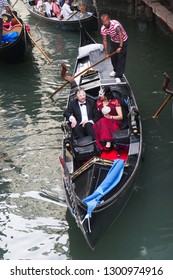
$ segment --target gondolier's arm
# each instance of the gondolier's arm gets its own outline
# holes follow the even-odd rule
[[[102,36],[104,49],[105,55],[106,56],[108,56],[108,45],[106,36]]]

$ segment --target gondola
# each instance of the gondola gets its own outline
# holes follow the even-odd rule
[[[112,146],[111,150],[99,152],[95,142],[91,140],[89,136],[78,139],[74,137],[69,124],[65,119],[62,125],[63,136],[62,147],[62,153],[60,157],[60,161],[62,168],[63,186],[68,207],[90,248],[94,249],[99,239],[103,234],[119,216],[126,204],[134,188],[142,156],[142,128],[140,116],[133,92],[129,84],[125,75],[123,77],[120,83],[117,83],[115,78],[110,77],[109,74],[112,70],[111,59],[105,59],[102,44],[97,44],[89,35],[84,28],[81,28],[81,35],[79,51],[74,70],[74,75],[77,86],[84,88],[88,98],[96,100],[101,86],[110,86],[114,96],[120,100],[123,110],[124,119],[123,124],[120,130],[114,132]],[[75,87],[71,86],[67,102],[67,106],[72,99],[75,98]],[[96,61],[102,61],[97,64]]]
[[[75,12],[70,15],[67,19],[59,19],[55,17],[46,17],[43,12],[38,12],[36,8],[35,1],[31,0],[33,1],[24,2],[24,4],[27,9],[32,16],[43,23],[52,25],[53,26],[59,30],[66,31],[79,31],[80,27],[80,23],[89,31],[94,31],[98,30],[98,19],[96,13],[90,12],[85,12],[83,13],[79,12]]]
[[[18,18],[19,22],[9,14],[4,14],[2,15],[3,21],[3,30],[2,43],[0,46],[0,60],[6,62],[15,63],[23,60],[24,57],[26,52],[30,52],[32,49],[33,45],[28,34],[29,30],[29,27],[24,24],[20,18]],[[21,24],[18,23],[20,22]]]

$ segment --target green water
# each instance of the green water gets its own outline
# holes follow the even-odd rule
[[[172,201],[173,193],[172,181],[173,167],[173,128],[171,100],[155,121],[152,117],[167,96],[162,90],[163,74],[166,70],[173,79],[172,40],[152,23],[147,24],[122,18],[120,19],[129,35],[129,42],[126,75],[135,94],[142,120],[144,148],[144,160],[141,164],[138,177],[133,194],[122,214],[113,226],[106,233],[99,242],[94,252],[90,251],[86,244],[82,235],[67,210],[62,187],[61,170],[58,160],[61,150],[62,133],[60,126],[63,119],[62,114],[65,107],[68,93],[68,86],[59,92],[54,103],[49,97],[63,82],[60,76],[60,62],[63,61],[69,65],[69,73],[72,73],[76,58],[79,41],[79,33],[62,32],[49,26],[39,25],[42,36],[42,40],[38,42],[49,57],[53,59],[53,64],[47,63],[37,48],[33,48],[33,56],[26,58],[24,62],[16,65],[0,64],[0,137],[1,142],[0,151],[1,155],[0,162],[0,259],[33,259],[49,260],[58,259],[173,259],[173,205]],[[33,37],[37,38],[38,34],[35,30],[36,22],[27,12],[22,2],[18,1],[16,8],[31,28]],[[99,33],[93,33],[95,41],[102,42]]]

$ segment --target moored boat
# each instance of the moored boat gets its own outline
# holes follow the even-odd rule
[[[86,30],[90,31],[94,31],[98,29],[98,20],[96,12],[83,12],[77,11],[79,12],[74,11],[67,19],[59,19],[56,17],[46,17],[44,13],[45,12],[39,12],[36,8],[35,1],[29,1],[23,4],[25,5],[25,6],[32,16],[38,20],[45,23],[46,24],[50,24],[54,26],[60,30],[67,31],[79,31],[80,29],[80,24],[86,28]]]
[[[133,190],[141,159],[142,151],[142,126],[139,112],[133,92],[125,76],[125,74],[118,84],[116,79],[108,75],[112,70],[112,65],[110,59],[104,58],[103,46],[95,42],[86,31],[84,28],[81,28],[81,37],[79,51],[74,70],[74,75],[77,86],[76,88],[72,86],[68,97],[67,106],[75,97],[75,91],[77,87],[82,87],[86,92],[88,98],[96,101],[101,87],[109,86],[115,97],[119,99],[123,110],[123,124],[120,130],[114,132],[111,149],[100,152],[95,142],[88,136],[78,139],[75,138],[67,121],[62,124],[63,135],[62,148],[62,155],[60,158],[60,162],[63,168],[63,185],[67,204],[70,211],[90,248],[94,249],[99,239],[108,228],[119,216],[126,204]]]
[[[0,59],[1,61],[12,62],[17,62],[23,60],[25,53],[31,51],[33,45],[30,38],[28,34],[29,30],[29,27],[24,24],[21,19],[18,18],[18,21],[10,15],[8,14],[3,14],[3,30],[2,43],[0,46]]]

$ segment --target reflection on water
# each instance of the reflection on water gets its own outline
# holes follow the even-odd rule
[[[2,209],[3,215],[1,218],[6,229],[4,231],[1,237],[1,248],[2,256],[4,255],[5,259],[68,259],[68,236],[66,232],[67,228],[67,223],[61,221],[61,217],[48,218],[39,216],[37,217],[35,212],[29,214],[29,218],[13,214],[11,210],[14,206],[10,207],[6,206],[11,209],[9,214],[7,210]],[[30,210],[32,204],[34,206],[33,202],[29,207]],[[30,202],[31,201],[25,202],[25,204]],[[27,205],[22,207],[27,208]],[[20,243],[20,250],[18,249]],[[33,215],[33,218],[30,216]]]
[[[50,32],[43,30],[43,39],[40,43],[44,46],[45,52],[54,59],[57,58],[52,65],[47,62],[37,48],[33,48],[33,56],[26,57],[25,61],[16,65],[2,64],[0,70],[1,79],[0,92],[0,116],[1,120],[0,125],[1,134],[0,167],[0,222],[1,228],[0,235],[1,242],[0,259],[68,259],[68,224],[65,218],[67,209],[62,188],[61,173],[60,167],[58,163],[58,158],[61,151],[61,131],[60,126],[63,119],[62,112],[66,104],[67,90],[61,92],[55,103],[49,98],[50,94],[62,84],[62,80],[58,78],[60,74],[58,54],[64,52],[62,35],[58,34],[53,39]],[[37,34],[33,32],[33,37]]]
[[[59,30],[54,31],[53,27],[39,26],[43,38],[38,43],[53,61],[50,65],[36,47],[32,50],[32,56],[27,57],[24,62],[16,65],[1,64],[0,71],[1,80],[0,89],[0,237],[1,244],[0,253],[0,259],[158,259],[173,259],[173,220],[172,215],[173,209],[172,198],[173,194],[172,183],[173,125],[171,117],[171,102],[167,105],[157,120],[153,120],[152,116],[166,97],[161,88],[164,70],[173,77],[171,54],[172,50],[172,41],[153,24],[145,24],[121,19],[129,35],[129,42],[127,68],[127,76],[135,94],[142,118],[143,127],[145,154],[135,186],[135,191],[121,216],[100,240],[94,252],[89,249],[81,233],[67,210],[66,204],[62,187],[61,170],[58,160],[61,150],[62,133],[60,128],[63,118],[62,113],[65,107],[68,94],[68,86],[59,91],[54,102],[48,97],[64,83],[60,77],[60,62],[63,61],[69,65],[69,75],[73,71],[79,40],[79,33],[64,33]],[[21,13],[24,20],[29,23],[34,39],[38,36],[35,26],[37,22],[29,15],[19,0],[15,7]],[[100,40],[99,34],[95,34],[96,40]]]

